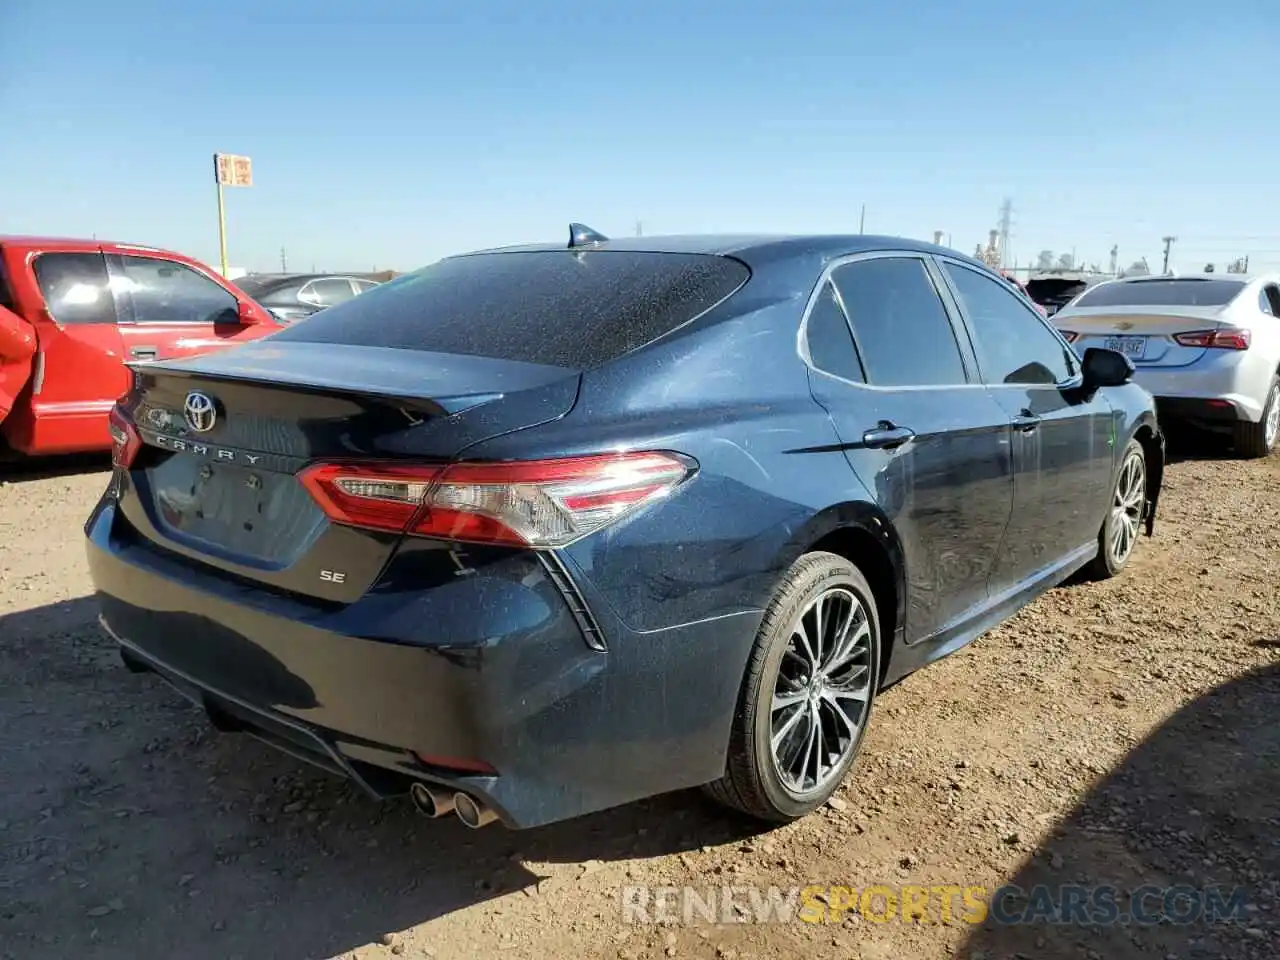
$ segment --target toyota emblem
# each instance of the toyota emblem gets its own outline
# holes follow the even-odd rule
[[[215,404],[212,398],[202,393],[192,392],[187,395],[184,405],[184,413],[185,421],[192,431],[199,433],[205,433],[212,429],[216,422],[217,417]]]

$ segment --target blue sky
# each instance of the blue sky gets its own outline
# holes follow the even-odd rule
[[[255,187],[227,193],[230,263],[253,269],[277,269],[282,246],[292,269],[414,268],[446,254],[486,245],[561,238],[574,218],[608,233],[710,231],[855,232],[865,202],[867,231],[929,238],[937,228],[968,253],[993,225],[1003,196],[1014,199],[1013,254],[1024,263],[1045,247],[1104,263],[1114,242],[1124,263],[1144,255],[1158,267],[1162,235],[1174,233],[1173,265],[1187,270],[1249,253],[1252,265],[1280,266],[1280,56],[1270,3],[1107,2],[877,3],[574,2],[221,0],[210,4],[132,0],[8,0],[0,5],[0,231],[88,235],[158,244],[217,263],[217,222],[211,156],[215,151],[248,154],[255,164]]]

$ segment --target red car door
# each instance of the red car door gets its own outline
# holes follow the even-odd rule
[[[268,314],[250,301],[242,301],[217,279],[190,263],[151,252],[135,251],[124,247],[107,249],[106,259],[120,320],[119,329],[128,360],[168,359],[203,353],[261,337],[274,326]]]
[[[7,274],[2,250],[0,252],[0,424],[4,421],[17,402],[19,395],[30,378],[36,345],[35,330],[15,312],[17,308]]]
[[[0,305],[0,424],[4,421],[17,402],[18,397],[30,378],[36,345],[35,334],[32,327],[4,305]],[[1,285],[4,277],[0,277]],[[1,298],[4,290],[0,290]]]
[[[122,349],[103,253],[84,250],[45,250],[26,257],[19,268],[27,273],[27,288],[39,289],[42,303],[24,304],[23,315],[31,319],[37,346],[32,362],[30,404],[18,404],[0,428],[11,447],[23,453],[53,454],[107,448],[110,444],[106,417],[113,404],[129,387],[129,374],[122,361]]]

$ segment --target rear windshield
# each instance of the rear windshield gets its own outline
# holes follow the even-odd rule
[[[1074,307],[1142,306],[1185,306],[1208,307],[1224,306],[1240,293],[1245,285],[1243,281],[1222,279],[1184,279],[1156,279],[1102,284],[1088,292],[1075,302]]]
[[[567,250],[469,255],[443,260],[316,314],[272,336],[274,340],[387,347],[479,356],[580,369],[608,362],[684,324],[736,290],[750,274],[741,262],[719,256],[645,252]]]
[[[265,278],[248,276],[244,276],[232,281],[239,289],[251,296],[256,295],[272,283],[277,281],[273,278]]]

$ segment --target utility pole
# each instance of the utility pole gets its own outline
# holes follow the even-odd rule
[[[1011,236],[1013,204],[1011,198],[1005,198],[1001,204],[999,222],[1000,247],[998,251],[1000,266],[1004,267],[1007,262],[1006,258]]]
[[[286,250],[282,245],[280,252],[281,273],[287,273],[287,267]]]
[[[1163,257],[1163,267],[1162,274],[1169,275],[1169,264],[1171,247],[1173,243],[1177,241],[1177,236],[1168,235],[1161,238],[1164,246]]]
[[[1118,275],[1118,245],[1113,245],[1110,252],[1110,273],[1113,277]]]
[[[865,233],[865,202],[861,206],[859,225],[859,234]]]
[[[638,220],[637,219],[635,227],[635,236],[639,237],[643,236],[643,226],[642,221]]]
[[[941,246],[942,242],[943,235],[943,231],[939,230],[935,230],[933,236],[933,242],[935,246]]]

